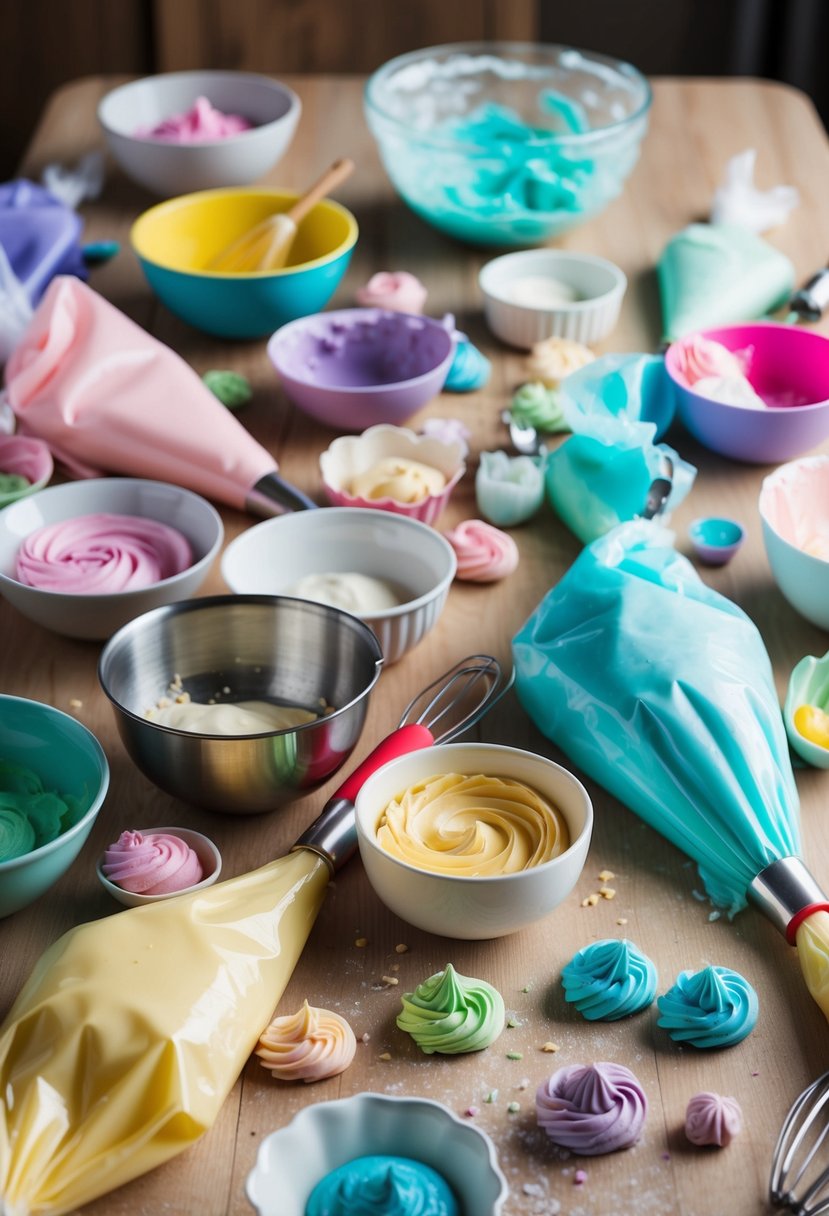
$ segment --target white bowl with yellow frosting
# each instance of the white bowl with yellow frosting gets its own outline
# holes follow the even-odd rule
[[[573,890],[584,865],[592,831],[593,811],[587,791],[572,773],[544,757],[518,749],[487,744],[450,744],[420,750],[390,762],[366,780],[355,802],[360,854],[373,889],[388,908],[407,922],[432,933],[464,939],[484,939],[506,935],[546,917]]]

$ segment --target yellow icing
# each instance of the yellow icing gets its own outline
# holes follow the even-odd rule
[[[540,865],[565,851],[570,843],[568,827],[561,812],[532,788],[514,780],[485,775],[444,774],[431,777],[406,789],[385,808],[377,824],[376,842],[391,855],[425,871],[461,876],[487,876],[513,873]]]
[[[416,461],[398,457],[386,457],[353,479],[349,489],[352,495],[370,500],[376,500],[387,497],[405,504],[414,504],[442,491],[446,483],[446,478],[439,470]]]
[[[829,748],[829,714],[819,707],[803,704],[795,711],[793,720],[796,731],[806,739],[823,748]]]

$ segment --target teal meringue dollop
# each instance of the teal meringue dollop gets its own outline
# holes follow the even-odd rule
[[[656,992],[657,974],[654,964],[635,944],[627,940],[608,939],[595,942],[577,952],[562,970],[561,978],[567,1002],[574,1005],[586,1020],[615,1021],[640,1011],[652,1003]]]
[[[545,457],[516,456],[511,458],[504,450],[481,452],[475,483],[476,498],[479,511],[489,523],[499,527],[515,526],[531,518],[539,509],[544,498],[545,470]]]
[[[481,1050],[491,1045],[505,1028],[505,1008],[503,998],[495,988],[484,980],[464,976],[458,973],[450,963],[446,968],[425,980],[413,992],[402,995],[402,1011],[397,1018],[397,1027],[409,1034],[425,1054],[458,1054]]]
[[[380,1155],[359,1157],[338,1167],[319,1181],[312,1191],[305,1208],[305,1216],[458,1216],[459,1208],[454,1194],[445,1179],[433,1168],[410,1158]]]
[[[458,340],[454,356],[444,387],[445,391],[456,392],[471,392],[483,387],[488,382],[491,372],[491,363],[482,352],[462,335]]]
[[[695,973],[689,970],[681,973],[673,987],[656,1001],[661,1015],[657,1024],[667,1030],[672,1040],[701,1048],[716,1048],[734,1045],[746,1037],[756,1026],[759,1009],[757,994],[751,984],[737,972],[725,967],[709,966]]]

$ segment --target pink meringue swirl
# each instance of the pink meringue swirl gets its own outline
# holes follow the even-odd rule
[[[443,535],[455,551],[457,559],[457,579],[478,582],[493,582],[512,574],[518,566],[519,553],[516,543],[508,534],[482,520],[470,519],[463,522]]]
[[[685,1132],[689,1141],[698,1146],[707,1146],[726,1147],[732,1140],[742,1129],[742,1112],[739,1104],[734,1098],[722,1096],[713,1092],[703,1091],[692,1097],[689,1102],[686,1111]]]
[[[356,1038],[350,1025],[336,1012],[312,1006],[305,1000],[301,1009],[295,1014],[275,1018],[260,1036],[259,1044],[255,1051],[263,1067],[269,1069],[274,1077],[288,1081],[303,1080],[307,1083],[332,1077],[344,1071],[352,1062],[356,1049]]]
[[[602,1062],[592,1065],[572,1065],[561,1068],[539,1086],[536,1095],[537,1122],[554,1143],[582,1155],[598,1155],[630,1147],[639,1139],[647,1113],[647,1099],[639,1081],[629,1069],[617,1063]]]
[[[377,307],[392,311],[422,315],[427,295],[427,288],[412,274],[405,271],[398,272],[380,272],[373,275],[365,286],[357,291],[356,298],[359,305],[365,307]]]
[[[149,139],[178,143],[198,142],[225,139],[251,129],[254,124],[244,116],[222,112],[213,106],[205,96],[199,96],[189,111],[168,116],[152,127],[140,127],[134,133],[134,138]]]
[[[194,850],[180,837],[164,833],[152,833],[145,835],[136,831],[124,831],[116,843],[107,847],[101,867],[103,874],[114,884],[131,893],[143,895],[163,895],[181,891],[200,882],[203,876],[203,868]]]
[[[700,335],[692,335],[675,343],[676,370],[690,388],[701,379],[711,377],[725,377],[743,380],[753,353],[752,348],[736,352],[732,352],[719,342]]]
[[[145,588],[181,572],[193,563],[193,555],[189,542],[178,530],[151,518],[116,514],[96,513],[48,525],[34,531],[24,539],[17,556],[17,579],[26,585],[67,594],[109,594]]]

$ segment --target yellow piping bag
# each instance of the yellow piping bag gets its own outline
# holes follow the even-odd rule
[[[397,755],[455,737],[480,717],[512,683],[489,656],[472,656],[445,674],[407,706],[400,729],[384,740],[340,787],[289,854],[257,870],[190,895],[129,910],[71,930],[43,955],[0,1029],[0,1213],[4,1216],[60,1216],[146,1172],[188,1147],[211,1126],[283,992],[319,910],[330,875],[353,854],[356,844],[353,798],[368,775]]]

